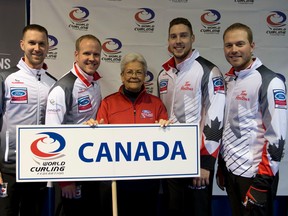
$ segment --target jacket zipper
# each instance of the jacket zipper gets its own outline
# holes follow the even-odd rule
[[[36,121],[36,125],[39,125],[40,117],[40,110],[39,112],[40,108],[40,91],[39,86],[41,79],[41,74],[40,76],[39,71],[37,71],[37,86],[38,90],[37,105],[37,112]]]
[[[6,147],[4,159],[5,162],[8,162],[9,152],[9,132],[7,129],[6,134]]]

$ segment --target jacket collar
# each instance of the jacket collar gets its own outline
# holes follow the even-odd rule
[[[262,65],[262,63],[260,59],[256,57],[256,58],[253,59],[253,63],[250,65],[245,69],[240,71],[236,71],[234,67],[233,67],[224,75],[234,77],[236,76],[239,77],[243,77],[252,72]]]
[[[74,72],[77,76],[82,82],[82,83],[86,85],[86,87],[90,87],[91,86],[93,81],[96,81],[100,79],[101,77],[97,71],[96,70],[93,76],[91,76],[87,74],[80,68],[76,62],[74,62],[73,66]]]
[[[200,55],[198,50],[194,49],[190,57],[186,59],[182,62],[176,65],[175,59],[176,58],[172,57],[162,65],[163,68],[167,73],[171,68],[177,70],[175,71],[179,71],[188,64],[192,63],[195,59],[199,57]]]

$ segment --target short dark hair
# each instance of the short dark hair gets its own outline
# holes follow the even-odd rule
[[[25,33],[29,30],[36,30],[40,32],[45,33],[45,34],[48,40],[48,32],[46,28],[40,25],[36,24],[31,24],[26,26],[25,26],[22,32],[22,37],[24,37]]]
[[[76,41],[75,46],[75,48],[78,52],[80,48],[80,44],[83,39],[89,39],[97,41],[101,47],[101,43],[99,39],[95,36],[91,34],[88,34],[80,36]]]
[[[252,31],[250,27],[242,23],[235,23],[231,25],[224,31],[223,36],[223,41],[224,39],[224,38],[227,33],[228,32],[234,30],[243,30],[247,32],[247,37],[250,44],[253,42],[253,35]]]
[[[193,34],[193,29],[191,24],[189,20],[185,18],[181,17],[176,17],[178,18],[175,18],[171,21],[170,22],[169,27],[168,34],[170,33],[170,29],[175,25],[177,25],[181,24],[186,25],[189,29],[192,36]]]

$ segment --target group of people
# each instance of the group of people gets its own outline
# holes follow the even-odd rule
[[[101,43],[97,37],[89,34],[81,36],[76,40],[74,56],[75,60],[70,71],[63,75],[58,81],[47,72],[47,66],[44,62],[49,47],[47,30],[40,25],[32,24],[24,28],[20,46],[24,53],[17,66],[9,70],[0,72],[1,87],[0,108],[1,123],[0,176],[0,184],[7,183],[7,195],[0,197],[0,216],[41,216],[46,183],[16,183],[15,158],[16,138],[16,125],[65,124],[118,124],[155,123],[162,127],[177,123],[199,123],[201,139],[200,156],[200,176],[193,178],[155,179],[143,180],[127,180],[117,181],[118,211],[119,216],[159,216],[159,188],[163,191],[163,203],[160,215],[178,216],[195,215],[212,216],[212,188],[215,175],[219,187],[227,192],[233,215],[273,215],[273,200],[276,195],[279,176],[279,166],[286,137],[286,117],[287,113],[285,81],[283,75],[274,72],[264,66],[259,58],[252,56],[255,45],[251,29],[245,24],[235,23],[228,27],[223,34],[224,50],[225,57],[232,67],[224,77],[216,65],[201,56],[198,50],[192,47],[195,39],[191,23],[186,18],[178,17],[170,22],[168,34],[169,51],[174,55],[164,63],[158,77],[158,97],[147,93],[144,84],[148,64],[140,53],[129,53],[122,58],[120,76],[122,83],[118,91],[102,99],[99,82],[100,76],[97,72],[101,57]],[[82,182],[59,182],[64,215],[112,215],[111,181],[84,181]],[[84,99],[89,103],[83,107],[80,102]],[[19,98],[17,92],[25,93]],[[214,172],[215,162],[218,169]],[[142,115],[148,111],[151,115]],[[80,187],[81,198],[78,191]]]

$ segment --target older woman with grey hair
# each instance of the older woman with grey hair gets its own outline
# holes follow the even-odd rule
[[[146,75],[147,71],[147,65],[146,61],[142,55],[137,53],[130,53],[125,56],[121,62],[121,78],[122,82],[124,85],[124,91],[127,90],[135,93],[136,92],[140,92],[145,80]],[[132,98],[136,99],[136,96]]]
[[[144,71],[147,72],[147,63],[145,59],[141,54],[135,53],[130,53],[126,55],[125,55],[122,60],[120,65],[121,69],[121,73],[125,71],[126,67],[126,66],[128,63],[137,61],[137,62],[141,63]]]
[[[169,125],[167,111],[161,100],[157,97],[146,92],[144,84],[145,78],[147,71],[147,64],[145,59],[141,54],[135,53],[130,53],[125,55],[121,62],[121,71],[120,76],[123,84],[120,86],[119,91],[112,94],[103,99],[97,114],[97,121],[92,119],[85,124],[94,125],[99,123],[110,124],[133,124],[158,123],[161,127]],[[117,182],[118,210],[119,216],[137,215],[138,216],[157,216],[157,206],[159,186],[159,180],[155,179],[150,180],[123,180]],[[104,212],[100,215],[112,215],[111,190],[111,182],[102,182],[101,191],[102,189],[102,205]]]

